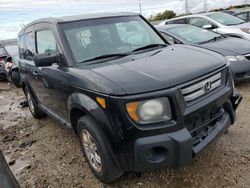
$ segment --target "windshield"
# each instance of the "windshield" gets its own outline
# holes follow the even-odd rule
[[[244,23],[245,23],[245,21],[241,19],[231,15],[224,13],[214,13],[210,14],[207,16],[214,20],[220,23],[221,24],[228,26],[233,25],[238,25]]]
[[[187,26],[183,26],[175,27],[167,30],[171,33],[176,36],[177,36],[183,40],[187,41],[189,43],[196,44],[203,43],[217,37],[220,37],[221,35],[215,33],[201,28],[189,25],[185,25]]]
[[[5,48],[8,54],[12,56],[16,56],[18,53],[18,46],[16,45],[6,45]]]
[[[137,16],[127,16],[125,17],[101,18],[102,19],[83,20],[74,22],[66,23],[61,24],[61,25],[70,48],[70,50],[76,62],[80,63],[96,57],[103,56],[109,54],[116,54],[129,53],[139,48],[152,44],[167,45],[158,35],[144,20]]]

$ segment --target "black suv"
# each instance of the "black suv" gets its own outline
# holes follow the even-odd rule
[[[152,25],[147,22],[142,16],[130,13],[119,13],[115,14],[101,14],[59,18],[55,19],[51,18],[34,21],[21,30],[19,34],[19,62],[22,85],[32,114],[35,118],[42,118],[45,114],[55,119],[63,126],[73,128],[79,138],[81,146],[91,169],[95,176],[104,182],[110,182],[118,178],[126,171],[140,171],[154,168],[179,167],[190,163],[194,155],[198,153],[220,134],[227,130],[230,125],[235,122],[235,110],[241,98],[235,91],[228,63],[222,56],[214,52],[199,48],[185,45],[177,45],[169,46],[165,40]]]

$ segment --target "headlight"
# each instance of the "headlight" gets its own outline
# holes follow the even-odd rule
[[[242,31],[246,33],[250,34],[250,29],[246,28],[241,28],[241,32]]]
[[[148,100],[136,102],[127,103],[126,105],[126,109],[131,119],[138,123],[143,124],[156,123],[170,120],[172,117],[171,109],[170,104],[168,98],[158,98],[156,99]]]
[[[224,57],[227,58],[225,59],[231,62],[237,62],[235,61],[243,62],[247,60],[244,56],[240,55],[238,56],[228,56]]]

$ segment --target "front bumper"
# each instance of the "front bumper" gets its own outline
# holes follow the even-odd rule
[[[155,168],[174,167],[180,167],[189,164],[192,160],[193,156],[198,153],[203,149],[217,137],[227,130],[231,123],[231,119],[229,113],[225,112],[221,120],[217,122],[214,126],[215,128],[209,134],[199,145],[193,146],[193,138],[187,129],[185,128],[176,132],[172,133],[143,138],[137,139],[135,146],[135,170],[138,171]]]
[[[230,99],[232,100],[226,102],[215,117],[211,119],[205,123],[200,127],[194,131],[190,131],[188,126],[178,131],[159,135],[141,138],[137,139],[135,143],[134,153],[134,157],[135,171],[141,171],[149,169],[154,169],[170,167],[181,167],[190,163],[195,155],[201,151],[214,140],[228,129],[230,125],[234,123],[235,117],[235,110],[239,104],[241,100],[241,96],[237,93]]]

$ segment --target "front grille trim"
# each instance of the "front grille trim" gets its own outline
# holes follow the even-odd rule
[[[191,85],[185,87],[181,89],[182,94],[186,102],[189,102],[194,100],[208,93],[209,93],[214,90],[220,86],[221,86],[222,82],[222,73],[220,72],[214,75],[197,82]],[[209,83],[207,82],[211,83],[211,87],[208,92],[205,88],[204,89],[206,83]]]

